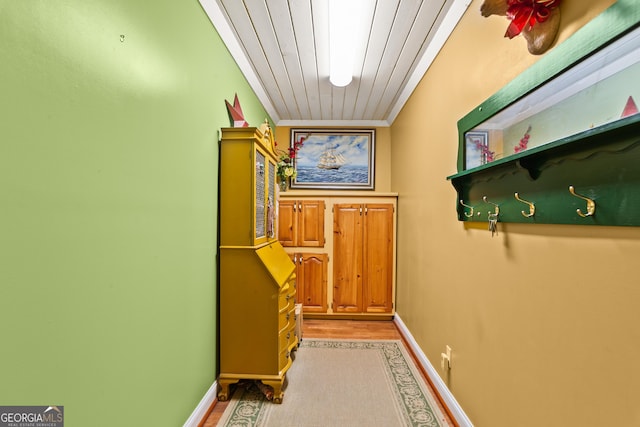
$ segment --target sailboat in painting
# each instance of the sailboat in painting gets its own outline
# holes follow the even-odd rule
[[[337,170],[346,163],[346,160],[342,154],[335,152],[335,147],[327,147],[321,155],[318,162],[317,167],[321,169],[330,169]]]

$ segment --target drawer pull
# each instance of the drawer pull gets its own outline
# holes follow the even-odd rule
[[[290,355],[290,351],[287,351],[286,356],[287,359],[289,359]]]
[[[290,313],[287,313],[286,316],[286,320],[288,321],[290,317]]]
[[[290,332],[288,332],[286,336],[287,340],[291,339],[290,338]]]

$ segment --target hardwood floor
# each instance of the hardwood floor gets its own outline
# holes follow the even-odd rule
[[[415,362],[415,358],[410,349],[404,341],[402,335],[398,330],[392,321],[343,320],[332,320],[304,319],[302,332],[303,338],[348,339],[390,339],[403,340],[405,347],[411,355]],[[228,402],[217,402],[210,413],[208,417],[201,427],[215,427],[227,406]],[[448,426],[456,426],[457,424],[448,418]],[[420,371],[428,385],[429,381],[424,372]],[[447,415],[447,410],[441,404],[440,409]],[[419,367],[419,363],[415,363]]]

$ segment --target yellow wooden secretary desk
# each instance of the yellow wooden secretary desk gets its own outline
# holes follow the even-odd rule
[[[274,402],[281,403],[284,395],[282,389],[286,372],[292,364],[291,352],[297,348],[295,309],[295,266],[277,239],[276,227],[276,157],[272,131],[266,123],[260,127],[223,128],[220,152],[220,333],[220,367],[218,400],[224,401],[229,398],[229,386],[243,379],[259,380],[274,388]]]

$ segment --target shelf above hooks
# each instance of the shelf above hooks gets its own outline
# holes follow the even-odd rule
[[[449,177],[457,192],[457,200],[463,200],[465,206],[474,206],[476,211],[487,201],[499,209],[499,222],[510,222],[593,225],[640,226],[640,160],[640,114],[628,118],[623,127],[617,127],[607,132],[587,136],[582,140],[559,141],[553,148],[540,152],[529,152],[522,155],[530,164],[536,163],[540,172],[535,180],[526,170],[518,166],[518,159],[493,164],[480,170],[468,171]],[[458,204],[458,220],[463,221],[487,221],[486,215],[464,215],[470,212],[462,205]],[[522,210],[523,202],[530,208]],[[522,199],[521,195],[527,195],[527,199]]]
[[[630,1],[620,0],[545,56],[458,122],[458,173],[448,177],[456,191],[456,208],[459,221],[487,222],[493,220],[506,223],[640,226],[640,114],[636,108],[639,96],[632,89],[640,68],[640,61],[636,53],[640,46],[640,9],[629,8]],[[494,205],[497,212],[489,219],[485,213],[486,203]],[[586,86],[572,85],[586,76],[593,79]],[[550,96],[565,90],[571,84],[570,96]],[[609,74],[601,73],[605,66],[615,63]]]

